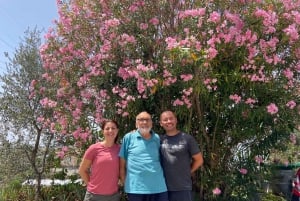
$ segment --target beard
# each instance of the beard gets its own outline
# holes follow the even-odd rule
[[[149,134],[152,128],[150,127],[148,128],[138,128],[139,132],[142,134]]]

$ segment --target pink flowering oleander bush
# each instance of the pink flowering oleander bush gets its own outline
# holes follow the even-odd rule
[[[162,132],[158,123],[159,113],[166,109],[174,110],[178,115],[180,128],[194,136],[200,144],[205,163],[196,180],[200,187],[200,200],[252,200],[251,195],[260,187],[256,179],[258,167],[268,159],[271,149],[280,147],[282,141],[288,138],[299,122],[298,106],[299,98],[300,42],[299,38],[300,16],[300,1],[292,0],[273,1],[249,0],[226,1],[144,0],[118,0],[108,1],[88,0],[57,1],[59,18],[49,30],[44,44],[41,48],[41,54],[46,72],[41,79],[32,81],[32,97],[39,96],[43,97],[40,105],[49,110],[49,115],[39,116],[38,120],[56,136],[57,141],[65,145],[59,154],[59,158],[75,150],[84,150],[86,146],[99,138],[99,126],[105,117],[117,119],[121,126],[120,137],[125,133],[135,128],[135,117],[138,112],[146,110],[153,114],[155,131]],[[48,82],[45,87],[42,81]]]

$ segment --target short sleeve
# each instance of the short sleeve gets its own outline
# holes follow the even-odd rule
[[[94,144],[90,146],[86,151],[83,158],[88,160],[92,160],[91,161],[95,158],[96,153],[95,144]]]
[[[195,139],[192,135],[189,135],[189,151],[191,155],[192,156],[199,153],[200,151],[200,149]]]
[[[123,138],[119,154],[119,157],[124,159],[127,160],[128,153],[127,150],[128,150],[129,138],[128,134],[126,134]]]

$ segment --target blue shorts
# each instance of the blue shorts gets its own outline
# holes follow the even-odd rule
[[[161,192],[163,193],[149,194],[137,194],[127,193],[128,199],[128,201],[169,201],[168,198],[168,193],[166,192]]]
[[[194,199],[193,200],[193,195],[192,191],[187,190],[185,191],[168,191],[168,195],[169,201],[193,201]]]

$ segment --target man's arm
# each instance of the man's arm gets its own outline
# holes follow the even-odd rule
[[[193,155],[192,157],[191,172],[192,173],[194,173],[198,168],[202,166],[204,161],[203,162],[203,157],[201,153],[201,152],[198,153]]]

